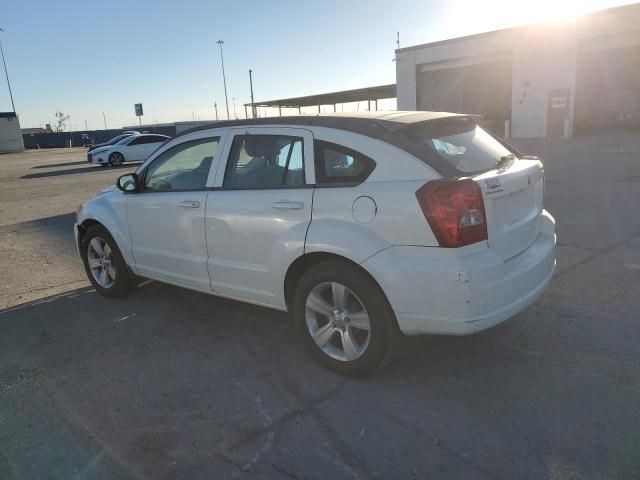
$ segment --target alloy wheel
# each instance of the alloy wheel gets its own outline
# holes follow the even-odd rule
[[[362,303],[352,291],[342,284],[335,282],[327,282],[316,285],[309,293],[305,305],[305,317],[308,330],[316,345],[327,355],[337,360],[344,361],[352,361],[363,355],[369,345],[371,326],[368,314]]]
[[[94,279],[100,286],[106,289],[110,288],[116,280],[116,269],[113,260],[112,250],[104,239],[96,236],[92,238],[87,247],[87,260],[89,268]]]
[[[115,166],[120,166],[124,163],[124,159],[121,153],[115,153],[113,154],[112,155],[112,165]]]

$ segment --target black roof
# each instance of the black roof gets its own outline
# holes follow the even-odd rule
[[[379,112],[358,112],[347,114],[321,114],[310,116],[288,116],[213,122],[186,131],[177,136],[181,136],[191,133],[216,128],[270,125],[295,126],[303,127],[312,126],[332,128],[351,132],[382,140],[399,148],[413,155],[427,164],[446,177],[456,177],[463,174],[451,164],[421,142],[410,136],[413,127],[420,126],[452,118],[466,118],[476,121],[481,116],[445,112],[405,111]]]
[[[252,119],[233,120],[213,122],[199,126],[181,133],[183,135],[194,132],[216,128],[268,125],[313,126],[332,128],[350,131],[379,139],[383,134],[395,132],[402,128],[445,118],[458,117],[480,118],[474,115],[445,112],[415,111],[373,111],[371,112],[354,112],[347,114],[338,113],[296,116],[283,116]]]

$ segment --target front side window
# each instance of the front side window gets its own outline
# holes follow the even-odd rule
[[[123,140],[130,137],[130,135],[120,135],[118,136],[117,136],[108,141],[107,144],[112,145],[119,143]]]
[[[370,158],[360,153],[343,146],[323,141],[315,141],[316,181],[317,184],[334,184],[345,183],[349,184],[360,183],[364,181],[375,167],[375,162]]]
[[[171,191],[204,190],[213,158],[218,147],[220,137],[215,137],[185,142],[166,151],[157,157],[149,166],[145,175],[143,191]]]
[[[226,169],[224,183],[224,188],[269,188],[304,185],[305,181],[304,173],[303,142],[302,138],[296,137],[273,135],[237,135],[234,139]]]
[[[115,143],[119,145],[130,145],[134,144],[136,136],[125,136],[121,138],[116,142]]]

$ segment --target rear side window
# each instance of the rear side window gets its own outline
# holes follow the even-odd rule
[[[437,121],[432,124],[414,128],[405,134],[408,138],[425,146],[458,171],[465,174],[479,173],[494,169],[502,157],[508,156],[513,153],[489,133],[473,121],[465,118],[453,118],[448,120]]]
[[[227,164],[223,187],[232,189],[253,188],[274,188],[286,186],[301,186],[305,184],[303,149],[303,139],[298,137],[271,135],[237,135],[234,139]]]
[[[370,158],[360,153],[346,147],[328,142],[322,141],[315,141],[314,145],[315,151],[315,156],[316,184],[357,184],[362,182],[368,177],[375,167],[375,162]]]

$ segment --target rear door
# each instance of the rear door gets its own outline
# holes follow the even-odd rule
[[[283,281],[287,266],[296,258],[304,253],[304,241],[311,218],[312,197],[315,178],[313,167],[313,137],[309,130],[295,128],[251,127],[231,130],[222,153],[222,159],[217,172],[213,190],[208,193],[205,217],[207,246],[209,254],[208,267],[214,292],[221,295],[284,308]]]
[[[141,156],[142,161],[146,159],[168,139],[162,136],[158,136],[154,135],[155,136],[149,136],[143,146],[144,147],[141,153],[142,157]]]
[[[145,159],[148,157],[144,154],[147,143],[147,136],[134,136],[134,138],[126,145],[124,154],[127,161],[133,161]]]

